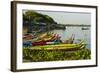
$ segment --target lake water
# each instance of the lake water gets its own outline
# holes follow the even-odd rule
[[[52,32],[59,34],[61,36],[61,40],[65,40],[71,37],[73,33],[74,36],[75,34],[75,38],[74,43],[79,43],[80,41],[78,40],[84,40],[87,45],[86,48],[90,49],[91,47],[90,42],[91,44],[91,31],[90,27],[80,27],[82,26],[78,27],[73,27],[69,26],[71,27],[66,27],[66,29],[64,30],[53,30]],[[82,28],[90,28],[87,30],[82,30]]]

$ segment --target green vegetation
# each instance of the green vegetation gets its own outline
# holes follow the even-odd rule
[[[70,51],[58,50],[52,50],[54,51],[50,50],[38,50],[34,49],[36,50],[29,49],[29,47],[25,48],[23,50],[23,62],[36,62],[49,61],[55,61],[68,60],[78,60],[91,59],[91,53],[89,49],[82,49],[74,51]]]
[[[24,22],[29,22],[30,21],[34,23],[38,23],[36,22],[40,23],[38,22],[53,24],[51,23],[56,23],[50,16],[39,13],[31,10],[29,10],[24,13],[23,14],[23,18]],[[33,25],[34,25],[34,24],[33,23]]]

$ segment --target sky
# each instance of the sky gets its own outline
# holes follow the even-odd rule
[[[36,12],[47,15],[53,18],[55,22],[57,22],[59,24],[81,24],[90,25],[91,23],[91,14],[89,13],[83,13],[69,12],[61,12],[55,11],[57,12],[51,11],[34,11]]]

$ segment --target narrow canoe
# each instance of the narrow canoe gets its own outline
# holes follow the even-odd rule
[[[48,45],[38,46],[34,46],[30,47],[30,49],[39,50],[72,50],[81,49],[85,47],[85,46],[84,42],[80,42],[79,44],[62,44],[52,45]]]

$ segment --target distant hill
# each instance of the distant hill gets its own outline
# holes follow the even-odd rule
[[[37,31],[37,30],[41,32],[43,32],[55,29],[63,29],[66,27],[62,25],[59,25],[58,27],[57,22],[54,21],[53,18],[50,17],[50,16],[43,14],[30,10],[29,10],[24,13],[23,14],[23,27],[26,27],[28,30],[28,32]]]

